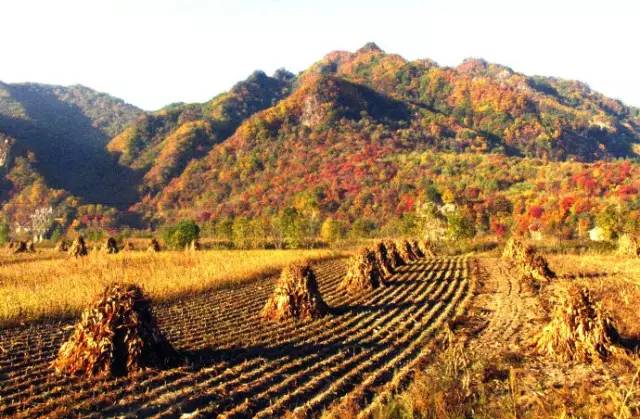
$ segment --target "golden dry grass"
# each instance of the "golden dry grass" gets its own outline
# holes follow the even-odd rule
[[[125,252],[114,255],[92,253],[87,257],[76,259],[49,250],[27,255],[0,255],[0,327],[46,318],[61,318],[77,315],[109,283],[115,282],[139,284],[153,301],[164,301],[206,289],[227,286],[276,273],[289,263],[320,260],[340,256],[334,251],[323,249],[311,250],[223,250],[196,252]]]

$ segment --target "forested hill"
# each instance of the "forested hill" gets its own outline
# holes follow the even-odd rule
[[[127,188],[132,178],[130,172],[118,166],[104,148],[110,138],[119,132],[140,114],[141,110],[120,100],[80,85],[67,87],[29,83],[25,84],[12,84],[0,83],[0,132],[13,139],[11,155],[15,157],[29,157],[35,170],[41,175],[48,186],[65,190],[90,202],[112,202],[117,194],[127,194],[126,198],[115,201],[125,201],[135,199],[134,188]]]
[[[541,77],[529,77],[502,66],[471,58],[456,68],[441,67],[429,60],[407,61],[400,56],[385,53],[372,43],[355,52],[332,52],[297,77],[291,94],[274,105],[245,120],[230,138],[212,148],[206,156],[193,161],[159,194],[138,207],[140,211],[166,218],[191,216],[218,219],[222,217],[244,215],[253,217],[289,208],[322,218],[331,215],[349,222],[365,217],[385,222],[413,209],[416,201],[424,200],[425,189],[435,181],[440,192],[447,189],[463,195],[465,187],[475,187],[484,195],[525,181],[534,182],[538,173],[533,159],[547,163],[554,170],[554,161],[594,162],[624,157],[635,158],[640,140],[639,111],[591,90],[584,83]],[[453,168],[452,155],[457,155],[461,165],[473,170],[480,164],[482,172],[460,173],[460,167]],[[512,179],[496,169],[505,164],[513,165]],[[572,170],[582,170],[583,165],[575,163]],[[497,165],[493,173],[489,162]],[[439,157],[432,152],[446,153]]]
[[[488,229],[491,223],[528,230],[530,221],[520,221],[530,206],[538,206],[536,222],[546,229],[541,217],[564,197],[580,204],[581,210],[572,214],[571,228],[595,224],[595,214],[614,204],[613,197],[622,187],[625,199],[632,197],[639,169],[634,162],[640,150],[640,111],[599,93],[580,82],[520,74],[504,66],[470,58],[455,68],[440,66],[429,60],[406,61],[402,56],[386,53],[372,43],[354,52],[333,51],[296,76],[282,69],[271,76],[258,72],[205,103],[170,105],[156,112],[142,112],[119,101],[80,87],[64,88],[36,85],[0,85],[0,130],[24,157],[7,173],[4,215],[9,218],[47,200],[47,191],[58,200],[50,203],[61,208],[78,227],[104,228],[119,225],[123,219],[107,206],[127,207],[146,224],[156,225],[186,217],[213,223],[245,217],[268,224],[274,217],[293,216],[318,223],[332,217],[348,226],[358,221],[381,227],[413,214],[421,203],[454,204],[466,210],[462,217]],[[543,190],[557,193],[553,201],[538,195]],[[565,215],[555,215],[553,227],[563,223],[571,209]],[[83,208],[79,202],[108,204]],[[88,187],[95,180],[97,188]]]

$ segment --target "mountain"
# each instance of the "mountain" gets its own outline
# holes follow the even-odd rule
[[[289,93],[294,75],[280,69],[272,78],[261,72],[257,71],[245,80],[237,84],[229,91],[219,95],[204,104],[175,104],[155,112],[142,115],[108,143],[108,150],[117,155],[122,165],[144,173],[141,192],[157,193],[174,177],[180,174],[189,161],[204,156],[214,145],[223,141],[235,131],[242,121],[259,111],[272,106]]]
[[[0,131],[12,139],[11,156],[30,156],[31,164],[48,186],[66,191],[89,202],[103,202],[118,206],[126,205],[136,199],[135,190],[129,186],[135,177],[132,171],[119,165],[104,149],[108,141],[141,114],[141,110],[120,100],[80,85],[67,87],[28,83],[24,84],[12,84],[0,83]]]
[[[349,222],[364,217],[384,223],[415,208],[415,204],[437,180],[439,190],[451,189],[461,195],[467,187],[479,188],[482,196],[500,189],[506,192],[511,186],[540,177],[537,166],[543,164],[555,172],[560,161],[592,162],[622,158],[636,158],[640,136],[640,111],[591,90],[584,83],[541,77],[529,77],[502,66],[471,58],[456,68],[440,67],[428,60],[408,61],[397,55],[387,54],[372,43],[355,52],[332,52],[299,75],[291,94],[273,106],[247,118],[229,138],[213,147],[204,158],[194,160],[154,198],[137,208],[161,218],[247,216],[273,215],[284,208],[295,207],[303,213],[336,216]],[[491,171],[491,163],[499,165],[509,164],[520,174],[507,177]],[[461,175],[450,156],[452,152],[463,165],[482,167],[482,171]],[[437,166],[425,167],[420,161],[431,162]],[[581,171],[583,166],[577,162],[572,170]]]
[[[640,111],[592,90],[582,82],[521,74],[507,67],[471,58],[456,67],[443,67],[428,59],[408,61],[371,43],[354,52],[333,51],[296,76],[281,69],[271,76],[257,72],[206,103],[175,103],[155,112],[142,112],[118,100],[81,87],[63,88],[39,85],[0,85],[0,158],[5,139],[12,155],[21,156],[12,167],[6,167],[3,216],[15,219],[32,197],[58,196],[58,205],[79,228],[112,226],[122,222],[108,205],[138,216],[137,226],[153,226],[187,217],[215,224],[226,218],[264,220],[295,216],[312,222],[311,230],[317,231],[319,221],[328,218],[370,229],[398,229],[398,221],[409,225],[425,203],[456,208],[457,217],[481,231],[501,229],[564,231],[570,237],[595,224],[601,213],[616,211],[619,227],[640,220],[639,178]],[[101,204],[84,208],[79,202]]]

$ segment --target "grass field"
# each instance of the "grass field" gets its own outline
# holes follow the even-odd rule
[[[339,256],[337,252],[322,249],[318,250],[223,250],[194,252],[163,252],[159,253],[133,252],[108,255],[101,253],[91,253],[88,257],[76,259],[48,250],[34,254],[0,255],[0,327],[44,318],[53,319],[70,317],[78,314],[106,284],[114,281],[136,283],[142,286],[147,294],[155,301],[164,301],[206,289],[231,285],[276,273],[286,264],[304,260],[316,261]]]

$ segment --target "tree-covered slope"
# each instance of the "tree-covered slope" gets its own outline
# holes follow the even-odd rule
[[[289,93],[293,74],[280,70],[272,78],[259,71],[237,84],[229,91],[221,94],[207,102],[200,104],[174,104],[156,112],[143,114],[112,140],[108,146],[109,151],[118,155],[121,164],[144,173],[144,177],[140,189],[144,192],[156,193],[174,177],[180,174],[190,160],[200,158],[210,151],[211,147],[229,137],[244,120],[260,110],[273,106],[277,101]]]
[[[11,155],[24,157],[31,153],[33,167],[50,187],[65,190],[90,202],[106,202],[122,206],[135,200],[136,196],[129,186],[136,179],[131,170],[119,166],[105,150],[107,141],[141,113],[139,109],[111,96],[80,86],[65,87],[37,84],[10,84],[0,83],[0,130],[13,139]]]
[[[246,119],[229,139],[215,146],[205,157],[191,162],[180,176],[173,180],[156,199],[139,206],[139,210],[162,217],[199,216],[214,217],[275,213],[284,208],[301,205],[313,213],[333,215],[351,220],[364,216],[386,220],[412,207],[401,202],[417,199],[416,188],[433,176],[417,169],[406,184],[396,176],[404,171],[403,163],[408,157],[430,152],[496,154],[520,158],[537,158],[551,161],[574,160],[587,162],[618,157],[636,157],[635,150],[640,139],[640,123],[637,110],[592,91],[585,84],[549,78],[523,76],[503,66],[488,64],[480,60],[468,60],[456,68],[444,68],[425,60],[409,62],[396,55],[386,54],[374,45],[368,45],[354,53],[344,52],[331,53],[297,77],[294,91],[275,105]],[[488,183],[496,180],[489,170],[482,173]]]

